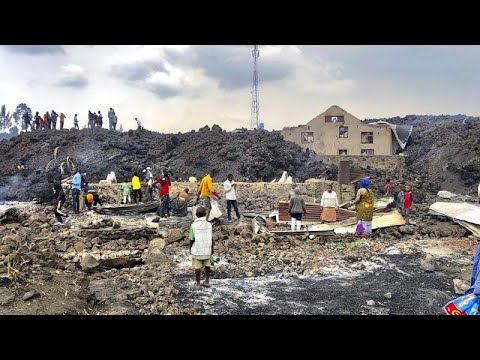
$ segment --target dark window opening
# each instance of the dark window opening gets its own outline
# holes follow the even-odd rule
[[[339,155],[347,155],[347,150],[345,149],[340,149],[339,151]]]
[[[364,144],[369,144],[373,143],[373,132],[362,132],[361,135],[361,143]]]
[[[374,155],[374,149],[362,149],[361,151],[361,155]]]
[[[344,121],[344,116],[325,116],[325,122],[327,123],[331,122],[332,123],[343,123]]]
[[[339,129],[339,138],[348,138],[348,126],[340,126]]]

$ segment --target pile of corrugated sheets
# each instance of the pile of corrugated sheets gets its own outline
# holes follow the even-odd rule
[[[149,202],[141,204],[121,205],[108,205],[101,207],[95,207],[94,211],[100,214],[107,215],[132,215],[148,213],[155,212],[160,204],[160,201],[152,201],[154,202]]]
[[[480,239],[480,207],[473,204],[465,203],[441,202],[436,202],[430,206],[429,210],[429,214],[447,217],[462,226],[471,231],[474,236]]]

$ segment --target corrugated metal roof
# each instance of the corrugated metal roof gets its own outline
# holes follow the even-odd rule
[[[302,221],[311,222],[320,222],[321,210],[320,204],[310,204],[306,203],[306,214],[303,215]],[[279,214],[279,221],[290,221],[291,219],[288,210],[288,202],[282,201],[278,204]],[[355,217],[355,212],[341,208],[336,211],[337,221],[341,221]]]

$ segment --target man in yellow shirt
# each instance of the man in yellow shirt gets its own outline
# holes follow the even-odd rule
[[[197,194],[197,201],[199,202],[199,206],[205,207],[207,211],[206,217],[208,221],[208,219],[211,208],[211,198],[213,194],[219,200],[221,199],[220,195],[214,190],[213,185],[212,177],[213,177],[216,171],[212,169],[207,175],[203,177],[200,183]]]
[[[137,196],[138,196],[140,204],[142,202],[141,183],[139,178],[136,172],[135,172],[133,177],[132,180],[133,197],[133,201],[136,205],[137,201]]]

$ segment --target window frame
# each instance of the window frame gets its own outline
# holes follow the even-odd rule
[[[361,144],[373,144],[374,142],[373,131],[371,132],[361,132]],[[367,137],[367,141],[364,142],[364,136],[366,136]],[[371,136],[371,142],[368,141],[368,137],[370,136]],[[367,134],[368,135],[365,135],[363,134]]]

